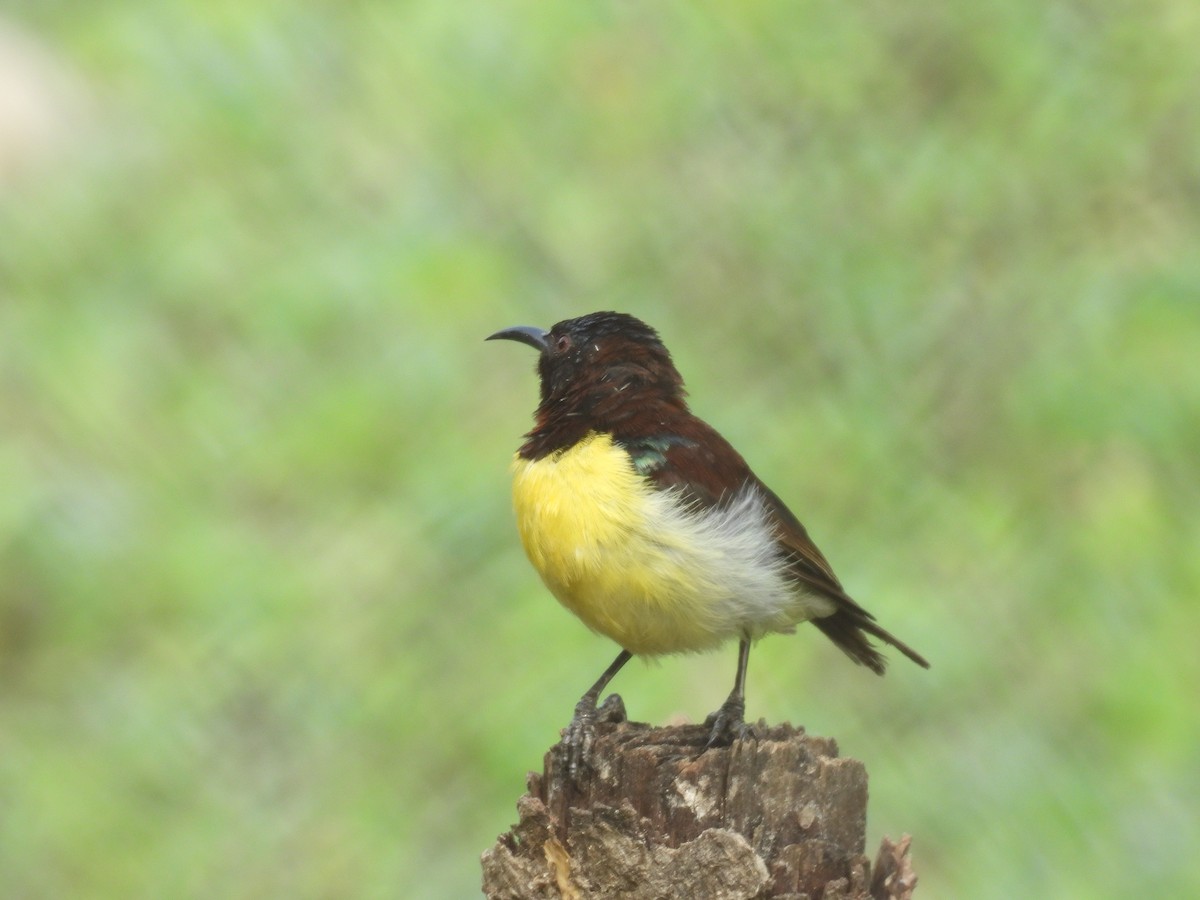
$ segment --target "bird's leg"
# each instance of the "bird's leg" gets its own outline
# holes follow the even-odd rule
[[[567,753],[568,772],[574,780],[588,760],[594,738],[595,723],[599,720],[620,722],[626,718],[622,699],[616,694],[608,696],[602,705],[597,705],[601,693],[611,680],[633,656],[629,651],[623,650],[590,689],[584,694],[576,705],[573,718],[566,730],[563,739]]]
[[[706,718],[705,725],[711,727],[707,747],[724,746],[745,735],[747,729],[744,721],[745,701],[745,684],[750,646],[750,639],[744,636],[739,643],[738,662],[734,688],[727,699],[718,710]]]

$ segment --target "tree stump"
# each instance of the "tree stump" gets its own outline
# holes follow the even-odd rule
[[[565,749],[561,742],[546,753],[543,774],[529,773],[527,794],[517,802],[520,821],[483,855],[483,889],[491,900],[542,900],[614,897],[650,900],[665,898],[828,900],[909,900],[915,886],[907,836],[896,844],[885,838],[876,861],[874,879],[865,851],[867,772],[858,760],[838,757],[836,743],[785,724],[770,728],[760,721],[749,736],[726,747],[704,749],[709,731],[699,724],[658,729],[638,722],[598,723],[591,755],[592,766],[572,780],[567,771]]]

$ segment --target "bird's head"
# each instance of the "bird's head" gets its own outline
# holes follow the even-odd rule
[[[614,312],[597,312],[557,323],[549,331],[527,326],[508,328],[490,335],[486,340],[507,339],[527,344],[539,351],[538,371],[541,383],[539,418],[566,415],[587,415],[602,420],[636,404],[664,400],[682,405],[684,392],[682,379],[655,330],[633,316]]]

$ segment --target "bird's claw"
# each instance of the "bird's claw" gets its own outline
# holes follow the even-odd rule
[[[705,749],[730,745],[733,741],[750,736],[751,730],[744,720],[744,701],[729,698],[720,708],[705,719],[705,726],[709,728],[709,735]]]
[[[610,694],[598,707],[590,696],[583,698],[576,706],[572,721],[565,730],[563,737],[563,743],[566,749],[568,774],[573,781],[577,781],[584,769],[591,766],[591,753],[595,738],[595,726],[598,722],[609,723],[626,721],[626,713],[622,698],[617,694]]]
[[[596,709],[596,721],[603,723],[618,723],[627,721],[627,715],[623,700],[620,695],[615,693],[607,696],[603,702]]]

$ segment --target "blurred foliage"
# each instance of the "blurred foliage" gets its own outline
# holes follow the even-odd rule
[[[723,431],[808,524],[854,595],[935,662],[928,674],[897,659],[886,681],[854,667],[812,630],[762,641],[751,664],[749,713],[833,735],[872,772],[871,838],[913,832],[922,896],[975,898],[1199,895],[1200,718],[1196,712],[1200,610],[1200,15],[1192,2],[987,2],[951,9],[876,2],[493,4],[9,0],[0,31],[0,76],[33,119],[0,105],[0,894],[13,897],[466,897],[478,892],[478,855],[515,817],[514,802],[579,695],[616,651],[560,610],[524,563],[510,518],[506,467],[537,396],[528,350],[481,343],[490,331],[616,307],[659,327],[693,390],[694,408]],[[701,718],[726,695],[735,662],[729,651],[629,668],[616,683],[636,719]]]

